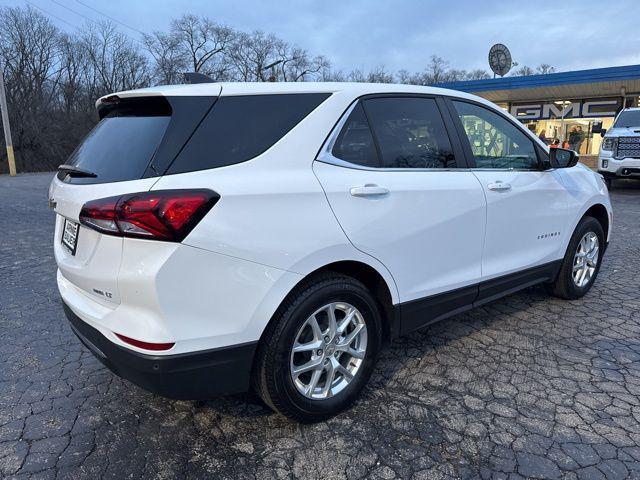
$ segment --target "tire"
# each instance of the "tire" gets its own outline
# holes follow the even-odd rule
[[[581,219],[572,236],[560,268],[560,270],[554,282],[548,285],[548,289],[552,295],[565,299],[577,299],[583,297],[593,285],[599,271],[605,246],[605,235],[601,225],[594,217],[586,216]],[[594,257],[597,261],[588,281],[581,285],[574,279],[573,272],[577,252],[581,241],[587,234],[594,234],[598,242],[598,250]]]
[[[320,421],[335,415],[349,406],[359,395],[371,375],[381,343],[381,329],[382,321],[378,304],[369,290],[360,282],[348,276],[327,272],[306,280],[287,297],[268,326],[259,345],[253,371],[253,388],[267,405],[277,412],[291,419],[305,423]],[[335,324],[339,326],[348,321],[346,317],[349,312],[352,319],[341,336],[339,332],[327,342],[330,310],[334,312]],[[353,357],[345,351],[338,351],[357,328],[356,335],[351,343],[352,351],[365,358]],[[320,360],[322,366],[294,377],[294,369]],[[321,338],[322,344],[319,348],[292,354],[294,342],[302,348],[307,348],[313,342],[318,342],[317,338]],[[346,383],[348,376],[335,362],[352,371],[354,376]],[[335,367],[335,382],[326,383],[330,372]],[[316,374],[320,376],[315,379],[316,389],[309,390]],[[318,328],[314,329],[312,317],[317,321]],[[306,386],[306,395],[301,389]],[[322,396],[327,389],[326,397]]]

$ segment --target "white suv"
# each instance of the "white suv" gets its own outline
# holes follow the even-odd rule
[[[304,422],[329,417],[347,406],[367,383],[381,345],[394,337],[532,285],[546,282],[554,295],[575,300],[587,292],[596,278],[611,229],[611,204],[601,176],[576,163],[576,153],[560,149],[551,151],[510,115],[479,97],[442,89],[401,85],[281,83],[174,86],[123,92],[101,98],[96,104],[101,120],[53,179],[49,200],[57,215],[54,244],[58,267],[57,282],[71,326],[86,346],[114,372],[149,390],[173,398],[190,399],[254,389],[275,411]]]
[[[609,186],[614,178],[640,178],[640,108],[627,108],[618,114],[611,129],[609,130],[602,129],[603,139],[601,145],[598,163],[598,172],[603,175]]]

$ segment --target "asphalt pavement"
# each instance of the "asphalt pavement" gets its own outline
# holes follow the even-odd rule
[[[0,175],[0,478],[159,478],[214,478],[247,479],[294,478],[351,479],[528,478],[610,479],[640,478],[640,183],[620,183],[612,193],[614,216],[613,238],[595,286],[583,300],[564,301],[547,296],[542,288],[535,287],[401,338],[384,351],[370,383],[354,407],[328,422],[299,426],[271,412],[252,393],[200,402],[171,401],[151,394],[111,374],[81,345],[66,323],[56,285],[52,244],[54,215],[47,207],[47,187],[53,174],[29,174],[12,178]]]

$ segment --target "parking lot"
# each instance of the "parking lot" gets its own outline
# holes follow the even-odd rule
[[[0,176],[0,446],[0,478],[71,478],[363,478],[640,478],[640,184],[620,183],[612,195],[615,214],[613,240],[594,288],[583,300],[570,302],[549,298],[541,288],[533,288],[399,339],[384,351],[369,386],[353,408],[330,421],[313,425],[298,425],[273,414],[251,393],[203,402],[179,402],[156,397],[112,375],[78,341],[66,323],[55,282],[55,264],[52,247],[53,215],[46,205],[46,191],[52,174],[30,174],[12,178]]]

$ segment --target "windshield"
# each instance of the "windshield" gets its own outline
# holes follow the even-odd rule
[[[629,110],[625,111],[622,111],[616,121],[613,127],[640,127],[640,110]]]

